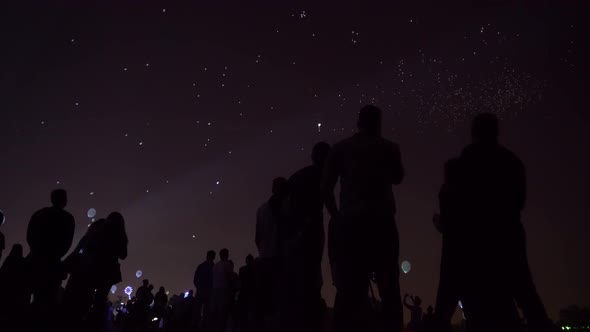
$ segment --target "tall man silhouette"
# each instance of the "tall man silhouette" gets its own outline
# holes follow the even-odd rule
[[[59,290],[62,280],[66,278],[65,269],[61,260],[71,247],[75,228],[75,222],[73,216],[64,209],[67,204],[67,191],[58,188],[51,193],[52,206],[44,208],[34,213],[30,220],[27,231],[27,240],[30,250],[27,259],[31,275],[31,283],[33,298],[33,311],[37,315],[35,322],[47,326],[54,324],[53,313],[57,303]]]
[[[369,104],[361,109],[358,120],[358,133],[333,146],[326,162],[322,188],[326,202],[326,206],[332,218],[329,227],[329,242],[328,247],[333,279],[337,292],[335,302],[335,331],[367,331],[370,324],[368,320],[368,288],[370,276],[374,271],[382,303],[381,329],[389,331],[403,331],[403,315],[399,285],[399,270],[398,265],[399,241],[395,218],[396,208],[392,186],[400,184],[404,176],[404,172],[398,145],[381,137],[381,110]],[[334,188],[339,178],[341,187],[339,206],[335,203]]]
[[[552,326],[532,279],[526,252],[526,236],[521,220],[521,212],[525,206],[526,196],[526,177],[524,165],[515,154],[498,143],[498,119],[493,113],[481,113],[474,118],[472,126],[472,143],[463,150],[460,158],[465,170],[465,176],[471,203],[471,218],[478,226],[470,229],[486,229],[476,233],[478,244],[491,260],[489,266],[502,264],[502,271],[493,272],[498,288],[506,288],[523,312],[529,326],[529,331],[550,331]]]
[[[273,178],[272,185],[272,194],[270,198],[258,208],[256,215],[255,242],[259,253],[259,257],[257,267],[258,290],[257,294],[256,317],[256,325],[260,331],[268,331],[275,327],[278,323],[278,315],[279,303],[281,292],[281,276],[282,262],[284,254],[280,247],[280,232],[282,225],[284,230],[284,218],[283,205],[288,193],[288,180],[282,177]]]
[[[196,323],[197,327],[203,330],[206,330],[210,321],[210,304],[213,280],[213,269],[215,262],[216,252],[213,250],[209,250],[206,255],[206,259],[203,263],[199,264],[195,272],[193,282],[196,289],[195,305],[196,319]]]
[[[291,229],[294,234],[293,249],[294,253],[291,260],[286,262],[289,276],[298,287],[293,287],[294,293],[288,302],[295,302],[293,311],[296,315],[288,325],[294,326],[298,323],[304,325],[303,329],[310,331],[321,329],[321,289],[322,285],[321,264],[325,241],[325,234],[323,220],[323,200],[321,190],[322,175],[325,161],[330,150],[330,144],[323,142],[319,142],[313,147],[311,156],[312,164],[294,173],[289,179],[289,214],[293,224]]]

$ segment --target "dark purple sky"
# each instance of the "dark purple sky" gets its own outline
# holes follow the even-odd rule
[[[8,243],[23,242],[29,217],[36,210],[48,204],[49,191],[60,186],[70,191],[70,210],[77,219],[76,242],[88,227],[87,209],[95,208],[100,218],[117,209],[126,216],[130,257],[122,263],[124,279],[118,289],[139,284],[134,272],[139,269],[157,286],[163,285],[176,293],[192,287],[192,274],[208,249],[229,248],[231,257],[241,265],[246,254],[255,252],[254,235],[255,209],[268,198],[272,177],[287,176],[307,164],[311,146],[320,139],[333,143],[353,133],[356,113],[363,104],[374,103],[385,110],[384,135],[400,144],[407,173],[406,181],[397,188],[402,260],[410,260],[413,270],[402,278],[402,291],[422,296],[426,305],[434,303],[441,242],[430,221],[436,209],[443,161],[457,154],[469,140],[468,121],[478,111],[496,111],[502,119],[502,142],[518,154],[528,167],[529,197],[523,221],[527,230],[530,263],[540,293],[554,319],[559,309],[573,303],[590,305],[587,191],[590,186],[590,128],[587,98],[587,28],[582,7],[570,2],[514,5],[507,1],[474,1],[451,6],[423,2],[400,6],[393,1],[361,2],[353,6],[339,2],[253,1],[103,1],[97,2],[61,1],[51,6],[42,1],[3,3],[0,13],[0,156],[0,207],[8,219],[2,227]],[[331,304],[333,295],[326,263],[326,297]]]

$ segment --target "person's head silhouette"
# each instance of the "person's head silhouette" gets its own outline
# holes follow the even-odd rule
[[[249,253],[246,257],[245,261],[247,265],[249,265],[253,263],[254,261],[254,257],[250,254]]]
[[[381,110],[377,107],[373,105],[366,105],[360,110],[357,125],[360,133],[378,136],[381,134],[381,130],[382,114]]]
[[[214,261],[216,256],[216,252],[213,250],[209,250],[206,255],[206,260],[209,261]]]
[[[57,189],[52,191],[51,196],[51,202],[53,207],[56,207],[62,209],[66,207],[67,205],[67,194],[66,190],[62,189]]]
[[[273,178],[272,187],[272,194],[275,195],[282,194],[286,192],[288,183],[288,180],[282,177],[278,177],[274,179]]]
[[[125,223],[124,218],[121,213],[117,212],[113,212],[108,215],[108,216],[105,222],[105,227],[108,233],[113,234],[124,234],[125,232]]]
[[[223,248],[222,250],[221,248],[219,255],[220,253],[220,259],[223,261],[227,261],[229,258],[229,250],[225,248]]]
[[[432,305],[429,305],[427,308],[427,313],[428,315],[432,315],[434,313],[434,309]]]
[[[313,148],[311,158],[314,165],[318,166],[323,167],[325,161],[327,157],[330,150],[330,146],[328,143],[324,142],[317,142]]]
[[[499,130],[498,119],[496,115],[492,113],[480,113],[474,117],[472,124],[472,129],[471,133],[473,142],[480,144],[496,144],[498,140]]]
[[[162,286],[160,287],[158,292],[163,293],[165,293],[165,288]]]
[[[147,279],[146,279],[142,280],[142,282],[143,286],[148,287],[149,285],[149,280]]]

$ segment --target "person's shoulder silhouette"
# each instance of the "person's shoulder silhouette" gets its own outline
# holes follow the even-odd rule
[[[321,218],[323,205],[322,203],[321,186],[322,175],[325,162],[331,147],[327,142],[319,142],[314,145],[311,156],[312,164],[297,171],[288,179],[289,193],[290,210],[293,215],[304,217],[314,217]]]

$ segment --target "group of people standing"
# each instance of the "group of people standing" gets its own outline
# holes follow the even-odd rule
[[[195,271],[194,326],[205,332],[224,332],[230,319],[234,322],[233,329],[240,332],[321,331],[326,306],[321,294],[323,283],[321,264],[326,240],[332,280],[337,292],[334,305],[334,331],[402,331],[404,327],[402,301],[399,282],[399,236],[396,224],[396,203],[392,187],[401,184],[405,174],[399,146],[381,136],[381,110],[371,104],[359,110],[358,133],[332,146],[324,142],[317,143],[312,150],[312,164],[298,171],[288,178],[278,177],[273,180],[270,198],[257,210],[255,242],[259,253],[258,258],[248,255],[245,266],[236,273],[227,249],[221,249],[217,263],[215,251],[209,251],[205,260]],[[440,211],[433,216],[434,225],[442,234],[440,277],[435,311],[429,310],[428,324],[437,331],[450,331],[452,317],[458,302],[462,302],[468,330],[478,332],[517,331],[522,328],[517,308],[521,309],[530,331],[543,332],[552,330],[552,324],[536,291],[528,265],[525,234],[521,219],[526,197],[525,167],[517,156],[498,143],[498,119],[491,113],[482,113],[473,118],[472,141],[457,158],[452,158],[444,164],[444,181],[439,193]],[[23,324],[22,313],[30,312],[33,318],[29,324],[33,331],[58,330],[58,325],[69,331],[88,331],[99,326],[106,312],[107,295],[111,286],[121,281],[119,261],[127,257],[127,239],[123,216],[116,212],[91,224],[85,235],[69,256],[63,259],[72,244],[75,226],[73,216],[66,211],[67,195],[63,189],[51,193],[52,206],[37,211],[30,220],[26,238],[31,252],[24,258],[22,246],[15,244],[0,271],[2,293],[12,301],[0,301],[7,308],[0,308],[2,324]],[[380,302],[379,311],[375,316],[368,293],[371,281],[376,283]],[[56,319],[58,307],[66,310],[68,319],[60,322]],[[324,206],[330,216],[327,233],[324,228]],[[338,203],[333,191],[340,182],[340,198]],[[69,275],[67,285],[60,295],[61,284]],[[4,238],[0,235],[0,255],[4,247]]]
[[[91,327],[99,330],[107,313],[107,296],[112,285],[122,281],[119,260],[127,257],[127,238],[123,216],[117,212],[113,212],[105,219],[100,219],[92,223],[83,237],[69,256],[63,258],[71,249],[75,228],[75,221],[73,216],[65,210],[67,203],[67,192],[59,188],[51,193],[51,205],[34,213],[30,220],[27,231],[28,256],[23,256],[23,246],[16,243],[0,269],[0,293],[9,300],[1,301],[0,316],[1,324],[12,331],[62,331],[91,331]],[[65,290],[62,286],[62,281],[68,279]]]
[[[257,210],[256,242],[259,252],[259,264],[264,286],[259,295],[265,296],[277,325],[266,325],[267,331],[316,330],[322,325],[319,307],[322,283],[321,264],[325,239],[323,207],[329,212],[327,248],[333,283],[337,290],[334,307],[334,331],[403,331],[403,310],[399,282],[399,236],[395,221],[396,203],[392,187],[401,183],[405,174],[399,146],[381,136],[381,110],[369,104],[360,110],[358,121],[358,133],[332,146],[323,142],[317,143],[312,152],[313,164],[297,172],[288,179],[280,177],[273,180],[271,198]],[[530,331],[552,331],[553,327],[534,285],[527,259],[525,234],[520,215],[525,204],[526,192],[525,167],[517,156],[499,143],[498,118],[492,113],[483,113],[475,116],[472,126],[472,142],[455,158],[450,159],[444,166],[444,180],[439,194],[440,210],[432,219],[443,238],[439,287],[435,311],[429,318],[438,331],[451,331],[451,319],[459,301],[462,301],[468,329],[472,331],[518,331],[523,327],[517,309],[521,309]],[[370,279],[376,283],[380,300],[380,310],[376,319],[372,319],[371,306],[368,294]],[[333,191],[340,181],[340,199],[338,204]]]

